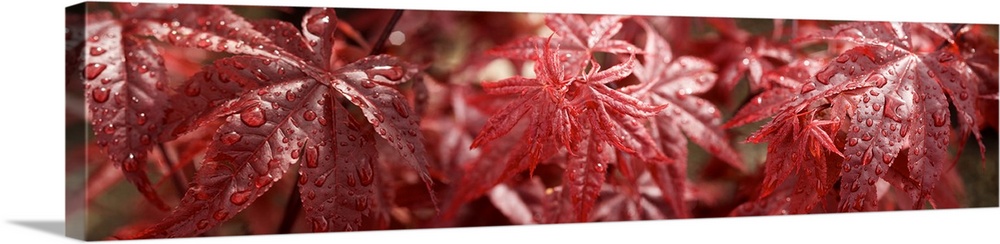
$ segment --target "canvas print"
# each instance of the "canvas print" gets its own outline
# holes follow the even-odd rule
[[[88,2],[66,8],[67,233],[86,240],[108,240],[625,221],[997,207],[998,45],[996,24],[715,18],[597,14],[494,12]]]

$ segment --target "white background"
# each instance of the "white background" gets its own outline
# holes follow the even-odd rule
[[[75,241],[62,236],[61,222],[64,218],[64,108],[63,51],[64,7],[77,3],[73,1],[9,1],[1,8],[0,49],[0,125],[0,205],[0,243],[65,243]],[[293,242],[356,243],[410,242],[421,243],[510,243],[547,241],[597,243],[650,242],[764,242],[799,243],[856,241],[862,243],[882,242],[901,243],[913,241],[925,242],[967,243],[996,242],[995,234],[1000,221],[1000,208],[853,214],[832,214],[808,216],[678,220],[621,223],[475,228],[296,235],[284,235],[136,241],[128,243],[209,243],[224,242],[257,243]],[[253,0],[213,0],[212,3],[233,4],[467,10],[599,13],[736,17],[949,22],[1000,23],[996,6],[981,5],[987,1],[904,1],[906,6],[869,0],[829,1],[822,5],[814,1],[686,1],[682,4],[666,3],[651,4],[638,0],[575,1],[565,2],[535,0],[529,1],[439,1],[433,4],[422,1],[387,1],[355,0],[351,1]]]

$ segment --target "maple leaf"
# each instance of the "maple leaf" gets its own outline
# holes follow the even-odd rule
[[[177,113],[195,118],[182,120],[174,131],[178,133],[220,118],[226,121],[217,130],[206,154],[202,168],[198,170],[193,183],[177,208],[156,225],[138,234],[133,238],[152,238],[197,235],[231,218],[259,197],[284,175],[290,164],[301,161],[299,184],[307,219],[312,223],[314,231],[339,231],[384,226],[385,216],[380,211],[375,172],[376,149],[372,134],[376,133],[392,145],[408,165],[416,170],[430,190],[430,182],[426,167],[425,151],[415,118],[402,95],[391,86],[410,80],[418,73],[415,67],[388,55],[369,56],[341,67],[334,67],[332,52],[318,51],[313,48],[332,48],[336,16],[332,9],[314,9],[303,18],[304,36],[292,24],[276,21],[259,21],[253,28],[268,34],[252,38],[264,43],[273,43],[276,51],[281,57],[240,55],[218,60],[185,83],[184,92],[173,97],[174,101],[187,107]],[[360,108],[375,130],[362,130],[341,104],[340,99],[349,101]],[[207,112],[192,112],[198,110],[207,108]],[[324,33],[317,37],[310,32]]]
[[[891,181],[899,178],[884,178],[896,158],[905,158],[909,174],[905,177],[916,182],[918,187],[904,189],[912,199],[916,209],[929,197],[946,165],[951,129],[949,105],[953,105],[958,111],[959,132],[964,136],[971,132],[979,140],[978,123],[973,114],[977,107],[969,94],[978,94],[980,80],[967,65],[950,50],[933,49],[939,43],[954,43],[944,25],[864,22],[841,25],[804,38],[798,41],[830,40],[846,42],[856,45],[838,56],[817,74],[811,82],[803,85],[797,98],[779,112],[775,118],[750,139],[755,141],[767,136],[772,142],[797,130],[777,129],[798,124],[784,120],[799,118],[794,114],[807,114],[827,108],[826,119],[846,121],[846,139],[843,150],[844,159],[840,176],[840,211],[867,211],[875,209],[877,202],[875,183],[880,179]],[[933,44],[920,45],[929,42],[914,42],[917,38],[939,40]]]
[[[709,58],[719,64],[721,68],[718,83],[725,91],[732,90],[740,79],[746,74],[751,91],[757,91],[767,87],[768,83],[764,82],[763,75],[776,68],[786,64],[792,60],[792,53],[787,45],[780,44],[766,38],[752,35],[748,32],[739,28],[734,19],[721,19],[711,18],[706,21],[718,30],[724,39],[717,46]],[[775,23],[776,30],[783,25]]]
[[[523,144],[516,149],[513,159],[525,158],[526,162],[508,162],[503,175],[508,175],[526,169],[533,169],[535,165],[555,152],[554,145],[560,145],[574,154],[568,162],[564,182],[567,196],[562,199],[569,201],[575,210],[576,216],[575,221],[586,221],[588,215],[604,178],[604,169],[610,162],[602,153],[608,145],[643,159],[651,160],[664,157],[653,148],[654,143],[638,120],[652,115],[663,108],[648,105],[619,91],[608,88],[605,84],[622,79],[630,74],[634,61],[633,56],[621,63],[604,70],[595,62],[590,62],[593,67],[588,74],[577,76],[567,73],[555,50],[546,43],[542,48],[542,53],[534,58],[536,78],[514,77],[494,82],[486,82],[482,84],[488,93],[500,95],[520,94],[524,99],[515,100],[492,116],[472,144],[473,148],[483,145],[507,133],[524,117],[529,117],[531,126],[522,136]],[[494,185],[507,177],[502,177],[487,185]]]
[[[84,66],[82,74],[86,89],[88,109],[97,144],[106,150],[115,166],[121,168],[127,179],[135,185],[144,197],[160,209],[167,210],[167,206],[159,197],[153,188],[145,171],[148,152],[158,142],[157,137],[162,127],[158,127],[166,115],[164,110],[170,107],[164,87],[166,81],[162,58],[157,47],[150,41],[133,36],[130,27],[112,18],[109,12],[87,15],[86,39],[83,50]]]
[[[538,47],[548,45],[551,41],[561,48],[555,51],[559,60],[567,63],[566,72],[573,75],[580,73],[591,58],[594,52],[603,52],[617,54],[625,54],[636,53],[638,49],[632,44],[626,41],[612,39],[622,28],[622,20],[626,18],[622,16],[600,16],[588,25],[582,16],[570,14],[550,14],[545,17],[546,24],[556,35],[548,38],[537,36],[520,39],[489,50],[489,54],[517,60],[534,60],[539,54]]]
[[[686,164],[687,154],[687,141],[684,137],[674,136],[682,132],[696,144],[704,148],[735,168],[745,170],[743,164],[736,151],[729,146],[723,132],[719,126],[721,122],[721,115],[718,109],[709,102],[693,95],[705,92],[714,85],[715,75],[712,71],[715,67],[707,61],[698,58],[685,56],[674,58],[668,43],[647,24],[642,21],[642,25],[646,31],[645,62],[635,67],[635,75],[642,82],[638,85],[626,87],[624,91],[651,104],[662,104],[665,108],[650,119],[654,141],[658,142],[658,148],[681,164]]]
[[[803,85],[811,82],[812,77],[827,64],[818,59],[801,59],[767,72],[762,77],[764,83],[769,84],[764,91],[750,99],[750,102],[745,104],[723,126],[723,128],[732,128],[758,121],[777,114],[785,105],[794,100],[801,90]]]

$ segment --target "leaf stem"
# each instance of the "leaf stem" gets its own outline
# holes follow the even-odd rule
[[[372,48],[369,55],[376,55],[384,53],[384,45],[390,34],[402,15],[405,10],[395,10],[391,18],[383,30],[378,40],[374,44],[373,42]]]
[[[170,172],[168,172],[171,176],[173,180],[173,185],[178,196],[178,197],[183,198],[187,188],[188,180],[184,174],[182,169],[177,167],[177,165],[173,159],[169,156],[165,147],[163,143],[158,143],[158,147],[167,165],[170,169]]]
[[[295,174],[296,175],[292,190],[286,202],[284,213],[281,221],[277,231],[280,234],[289,233],[294,225],[298,216],[302,206],[300,198],[299,186],[298,182],[301,175]]]

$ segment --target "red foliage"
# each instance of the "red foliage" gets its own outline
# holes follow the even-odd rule
[[[258,200],[274,198],[289,200],[284,210],[278,232],[314,232],[401,228],[632,220],[706,217],[728,213],[733,216],[863,211],[960,207],[962,187],[949,146],[961,153],[970,134],[977,140],[982,160],[986,160],[983,129],[997,126],[997,42],[983,26],[903,23],[857,22],[828,26],[811,20],[784,32],[786,23],[775,20],[770,37],[740,28],[735,19],[705,20],[717,38],[692,35],[688,26],[696,19],[620,16],[546,15],[542,24],[516,15],[489,14],[500,23],[485,23],[467,15],[432,10],[361,15],[366,10],[281,10],[286,19],[247,19],[236,10],[224,6],[137,4],[121,4],[74,19],[86,19],[86,33],[67,34],[69,89],[83,89],[97,148],[108,158],[89,162],[99,168],[87,188],[99,193],[124,178],[161,212],[119,228],[118,239],[211,235],[229,221],[256,217],[239,215]],[[772,118],[745,141],[768,144],[763,162],[735,144],[731,129]],[[720,95],[749,97],[736,112]],[[172,180],[179,202],[156,186]],[[697,178],[689,178],[689,167],[702,170]],[[671,45],[699,49],[674,52]],[[528,65],[533,72],[519,74],[514,71]],[[495,214],[472,221],[480,212]],[[401,22],[395,37],[385,38]],[[269,225],[254,222],[256,232]],[[746,81],[749,89],[734,89]],[[149,180],[159,172],[159,183]],[[147,169],[153,161],[159,170]]]

